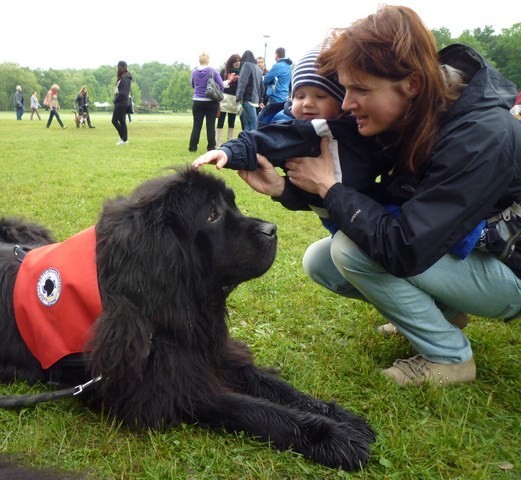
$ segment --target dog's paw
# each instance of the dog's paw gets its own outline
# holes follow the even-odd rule
[[[341,468],[345,470],[358,470],[368,462],[370,457],[370,445],[372,441],[367,440],[375,435],[372,430],[364,421],[364,424],[356,423],[352,424],[348,423],[324,422],[320,429],[314,432],[313,437],[308,439],[310,442],[307,451],[303,452],[305,456],[319,463],[332,468]]]
[[[366,436],[366,440],[371,443],[376,440],[376,434],[365,419],[343,408],[335,402],[326,403],[327,408],[324,415],[340,423],[346,423],[359,431]]]

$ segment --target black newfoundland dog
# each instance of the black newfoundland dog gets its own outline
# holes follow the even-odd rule
[[[0,220],[0,380],[5,383],[19,380],[76,385],[100,375],[102,379],[93,388],[93,402],[132,428],[166,428],[185,422],[245,433],[282,449],[290,448],[323,465],[356,470],[368,461],[371,442],[376,438],[367,422],[337,405],[312,398],[300,392],[270,372],[256,367],[246,345],[228,335],[226,299],[236,285],[264,274],[274,262],[277,240],[276,225],[243,215],[235,205],[234,194],[220,179],[189,168],[147,181],[128,197],[107,201],[96,226],[57,244],[45,228],[13,218]],[[77,363],[78,354],[86,361]],[[93,317],[90,326],[85,317]],[[51,319],[41,317],[50,312]],[[75,299],[80,306],[71,306]]]

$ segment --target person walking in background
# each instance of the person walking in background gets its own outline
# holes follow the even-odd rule
[[[78,94],[75,100],[78,107],[78,113],[81,115],[86,113],[86,120],[89,128],[95,128],[91,123],[90,115],[89,110],[89,102],[88,89],[86,85],[83,85]]]
[[[112,123],[119,134],[119,138],[116,145],[124,145],[128,144],[128,130],[126,121],[127,115],[127,111],[131,104],[130,94],[131,90],[132,77],[127,68],[127,63],[124,61],[119,61],[117,67],[117,81],[115,89],[114,102],[114,108],[112,118]]]
[[[241,103],[243,108],[242,116],[244,125],[242,130],[247,131],[253,130],[257,128],[257,114],[256,107],[258,107],[263,94],[262,73],[258,66],[254,55],[250,50],[246,50],[242,56],[242,61],[238,85],[236,95],[237,101]]]
[[[204,52],[199,55],[199,66],[192,71],[191,80],[191,84],[194,90],[192,106],[193,122],[193,126],[190,138],[188,151],[192,152],[196,152],[200,138],[203,122],[206,121],[207,146],[208,151],[215,149],[216,143],[216,135],[215,124],[218,113],[219,106],[219,102],[206,97],[205,93],[209,78],[212,77],[222,91],[224,91],[224,86],[223,81],[218,71],[209,65],[209,55]]]
[[[17,85],[14,97],[14,102],[16,113],[16,118],[17,120],[21,120],[25,110],[25,103],[24,96],[22,91],[22,87],[19,85]]]
[[[60,117],[59,113],[60,107],[58,99],[58,92],[60,88],[58,84],[53,84],[51,88],[48,92],[44,101],[44,105],[50,109],[50,112],[46,127],[49,128],[55,116],[59,124],[63,129],[68,128],[63,123]]]
[[[224,86],[224,97],[220,104],[220,114],[217,122],[216,137],[216,148],[220,147],[222,143],[223,131],[226,116],[228,116],[228,126],[227,139],[230,140],[234,137],[234,130],[236,117],[242,108],[236,99],[236,93],[238,84],[241,61],[240,54],[233,54],[228,59],[224,68],[221,72],[221,76]]]
[[[291,79],[292,61],[288,58],[285,57],[286,53],[284,48],[281,47],[276,49],[275,56],[276,63],[272,67],[264,76],[263,81],[266,88],[266,94],[268,97],[268,103],[286,102],[289,97]]]
[[[38,92],[34,91],[31,96],[30,101],[30,105],[31,111],[30,120],[32,120],[34,115],[35,113],[40,121],[41,121],[41,117],[39,113],[39,109],[41,106],[38,99],[37,93]]]

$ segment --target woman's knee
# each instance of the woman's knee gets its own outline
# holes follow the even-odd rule
[[[320,271],[323,270],[326,264],[331,263],[330,256],[330,248],[331,238],[328,237],[313,243],[306,250],[302,260],[302,264],[304,271],[311,279],[315,279]]]
[[[362,272],[373,271],[374,269],[383,270],[378,264],[363,252],[354,241],[341,232],[337,232],[334,236],[331,243],[331,257],[333,262],[336,267],[344,276],[349,275],[349,272],[353,273]]]
[[[350,265],[358,262],[358,258],[365,255],[354,242],[341,232],[337,232],[334,236],[325,238],[310,245],[305,252],[302,262],[305,273],[312,278],[319,272],[323,271],[324,269],[329,270],[332,264],[340,271],[345,269],[340,267],[346,267],[351,270]]]

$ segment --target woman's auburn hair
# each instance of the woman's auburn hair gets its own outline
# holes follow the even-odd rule
[[[438,136],[440,115],[448,108],[451,100],[442,75],[434,37],[424,24],[416,12],[407,7],[386,5],[378,9],[376,13],[355,22],[345,30],[335,30],[326,40],[322,51],[317,60],[320,74],[329,74],[335,72],[365,72],[375,76],[395,80],[402,80],[413,74],[419,79],[420,87],[401,123],[401,132],[397,142],[401,157],[397,164],[414,172],[425,163],[432,152]]]

